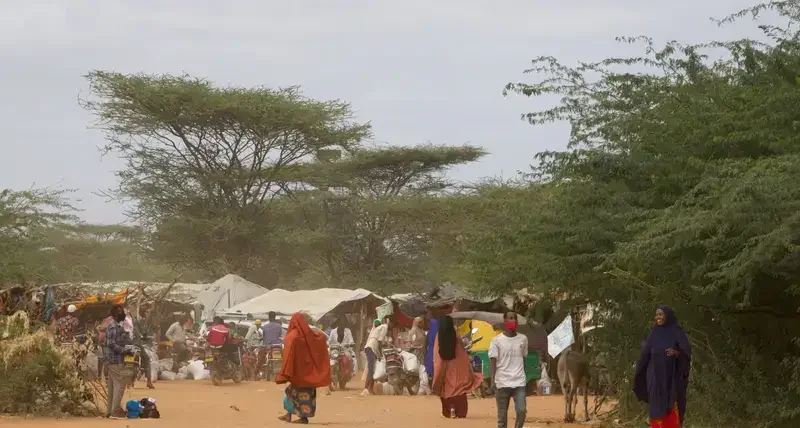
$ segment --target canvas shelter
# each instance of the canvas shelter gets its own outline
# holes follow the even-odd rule
[[[205,285],[196,296],[196,302],[202,305],[202,319],[206,321],[212,319],[215,314],[225,312],[231,308],[241,304],[259,296],[263,295],[270,290],[233,274],[228,274],[211,284]]]
[[[375,312],[375,308],[386,301],[366,289],[351,290],[347,289],[323,288],[315,290],[307,290],[289,291],[281,289],[273,289],[259,296],[221,311],[215,311],[218,316],[239,316],[250,313],[257,318],[265,319],[270,311],[280,315],[289,316],[297,312],[303,312],[308,314],[315,323],[327,314],[332,312],[353,314],[364,313],[368,315]]]

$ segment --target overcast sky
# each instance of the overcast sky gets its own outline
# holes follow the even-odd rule
[[[708,20],[754,4],[743,0],[568,0],[550,1],[528,0],[483,1],[473,0],[288,0],[191,0],[0,0],[0,130],[0,188],[20,189],[47,186],[76,189],[84,220],[109,223],[125,221],[120,206],[93,195],[97,190],[114,186],[119,160],[99,155],[97,147],[103,144],[103,134],[87,128],[93,119],[79,107],[76,99],[88,89],[82,75],[92,69],[132,72],[188,74],[208,78],[221,85],[252,86],[302,86],[308,96],[324,99],[337,98],[350,101],[360,121],[372,121],[376,141],[397,144],[436,143],[481,145],[492,153],[481,162],[452,172],[457,179],[467,181],[489,176],[513,177],[519,170],[527,170],[535,152],[565,147],[569,129],[563,124],[537,129],[520,121],[519,114],[547,106],[547,101],[501,96],[505,83],[526,79],[522,72],[537,55],[554,55],[569,63],[631,53],[631,48],[613,42],[615,36],[650,35],[660,42],[676,39],[687,43],[753,35],[752,24],[720,29]]]

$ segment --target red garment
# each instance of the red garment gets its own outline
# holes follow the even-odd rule
[[[451,418],[451,409],[455,411],[455,418],[466,418],[468,411],[468,402],[466,394],[462,394],[448,398],[440,398],[442,406],[442,415],[447,418]]]
[[[209,346],[214,347],[220,347],[226,344],[230,337],[230,333],[228,328],[223,325],[218,324],[212,326],[207,336],[207,342]]]
[[[455,356],[452,360],[443,360],[439,354],[439,341],[437,336],[434,343],[433,353],[434,357],[434,377],[432,387],[434,393],[442,398],[450,398],[466,394],[471,392],[480,386],[483,380],[482,374],[474,372],[468,355],[463,346],[461,340],[457,340],[455,345],[456,349]]]
[[[681,426],[679,414],[677,409],[677,405],[674,405],[671,411],[667,415],[662,418],[658,419],[651,419],[650,422],[651,428],[680,428]]]
[[[284,339],[284,354],[279,377],[298,387],[315,388],[328,386],[331,382],[330,366],[327,341],[326,336],[322,332],[312,330],[301,313],[295,313],[291,318],[287,332]]]

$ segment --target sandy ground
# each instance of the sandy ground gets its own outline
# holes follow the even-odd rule
[[[127,391],[125,400],[155,397],[162,418],[158,420],[109,420],[98,418],[55,419],[33,418],[0,418],[0,427],[45,428],[119,427],[132,428],[138,426],[179,428],[186,427],[199,428],[272,427],[287,426],[276,418],[282,413],[283,388],[273,383],[263,382],[247,382],[236,386],[229,381],[217,388],[208,381],[157,382],[155,391],[149,391],[139,382],[136,389]],[[496,426],[496,409],[494,399],[470,399],[468,419],[450,420],[442,417],[440,403],[437,397],[359,396],[358,382],[352,381],[348,391],[336,391],[327,396],[320,388],[316,417],[311,420],[311,424],[338,427],[432,428],[437,427],[471,428]],[[563,417],[563,398],[559,396],[527,397],[528,416],[525,426],[531,428],[540,427],[559,428],[596,426],[591,424],[563,424],[559,422]],[[513,410],[509,415],[509,426],[513,428]],[[577,416],[583,418],[582,405]]]

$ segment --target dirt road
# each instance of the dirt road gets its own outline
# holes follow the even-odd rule
[[[278,427],[286,425],[276,419],[282,412],[283,388],[273,383],[251,382],[236,385],[229,383],[216,388],[208,381],[157,382],[157,390],[149,391],[139,383],[137,389],[126,392],[126,400],[150,396],[156,398],[162,420],[108,420],[96,418],[88,419],[0,419],[0,426],[11,428],[54,428],[133,427],[138,426],[180,428],[193,428]],[[430,396],[422,397],[371,396],[364,398],[360,397],[357,382],[352,382],[351,390],[334,392],[330,396],[319,390],[317,417],[312,419],[311,424],[344,427],[427,428],[441,427],[472,428],[497,426],[494,399],[470,399],[468,419],[456,421],[443,418],[438,398]],[[563,398],[559,396],[528,397],[528,417],[525,426],[557,428],[592,426],[585,424],[565,425],[557,422],[563,417]],[[582,408],[577,415],[583,417]]]

